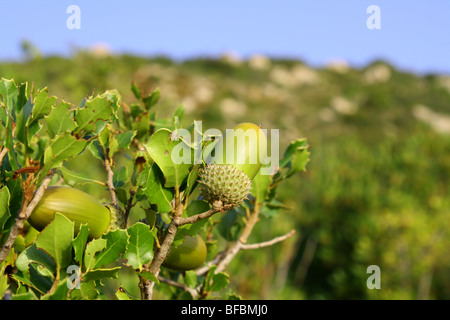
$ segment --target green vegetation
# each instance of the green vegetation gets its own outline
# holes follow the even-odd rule
[[[280,129],[280,150],[285,150],[291,140],[306,136],[310,145],[311,159],[306,171],[285,182],[278,190],[278,202],[262,208],[260,219],[272,221],[256,225],[248,243],[255,243],[271,239],[294,228],[298,231],[295,236],[274,246],[255,250],[241,251],[228,267],[230,286],[245,299],[446,299],[450,298],[450,179],[450,76],[432,75],[421,76],[401,71],[380,60],[360,69],[337,65],[315,70],[300,61],[256,58],[244,61],[202,58],[176,62],[164,57],[147,58],[131,56],[99,55],[81,50],[72,57],[36,57],[20,62],[0,62],[0,78],[14,79],[16,83],[29,82],[36,88],[49,87],[49,95],[77,104],[85,97],[116,88],[130,108],[136,99],[129,87],[133,80],[147,95],[159,87],[161,94],[156,111],[163,117],[170,116],[179,104],[185,104],[184,121],[203,120],[203,127],[224,130],[242,122],[261,123],[266,129]],[[87,167],[82,161],[68,163],[69,168],[89,175],[91,179],[105,180],[102,165]],[[366,268],[371,265],[379,265],[381,272],[381,290],[368,290]],[[232,240],[239,235],[243,224],[235,223],[225,236]],[[234,209],[218,227],[234,223],[240,209]],[[92,161],[88,152],[77,158]],[[85,191],[95,190],[86,184]]]

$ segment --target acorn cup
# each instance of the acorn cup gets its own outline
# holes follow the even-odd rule
[[[207,248],[205,243],[201,236],[191,237],[193,236],[186,236],[181,244],[177,246],[172,245],[165,260],[162,265],[170,269],[177,271],[183,271],[192,270],[197,268],[201,266],[205,260],[207,255]]]
[[[89,238],[98,238],[110,228],[111,218],[111,211],[94,197],[80,190],[74,188],[62,186],[53,186],[47,188],[42,197],[28,219],[31,226],[41,232],[54,218],[55,213],[59,213],[63,215],[71,221],[75,223],[75,231],[79,230],[81,224],[87,224],[89,228]]]
[[[251,123],[241,123],[234,128],[233,131],[226,134],[218,141],[214,148],[214,156],[211,152],[205,159],[206,166],[199,171],[199,188],[204,199],[212,205],[216,200],[220,200],[224,205],[229,205],[236,206],[243,202],[249,195],[253,178],[256,176],[262,165],[262,157],[266,155],[267,147],[267,139],[264,133],[259,126]]]

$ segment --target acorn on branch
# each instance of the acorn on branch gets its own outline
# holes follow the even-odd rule
[[[237,206],[245,200],[250,192],[252,183],[249,177],[242,171],[230,165],[225,165],[209,164],[199,172],[199,180],[201,193],[206,201],[212,204],[217,200],[222,201],[223,205],[230,205]]]
[[[60,213],[75,223],[75,231],[79,230],[81,224],[86,224],[89,228],[89,234],[90,238],[100,238],[106,231],[126,227],[126,223],[124,219],[123,214],[110,205],[106,206],[91,195],[78,189],[64,186],[52,186],[47,188],[42,197],[28,219],[29,224],[40,232],[54,219],[55,213]]]
[[[260,169],[262,164],[262,157],[264,157],[267,149],[267,140],[265,135],[260,126],[250,123],[241,123],[222,137],[214,147],[214,156],[211,152],[205,160],[206,166],[199,171],[199,187],[204,200],[212,204],[216,201],[221,201],[223,205],[237,206],[247,199],[251,189],[252,181]]]

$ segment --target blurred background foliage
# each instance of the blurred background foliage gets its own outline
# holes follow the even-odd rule
[[[280,151],[284,150],[290,140],[306,136],[310,145],[311,159],[305,172],[286,182],[280,189],[280,199],[286,203],[286,208],[263,216],[251,236],[250,242],[260,242],[296,229],[295,237],[269,248],[241,252],[228,268],[232,287],[245,299],[450,299],[450,75],[418,75],[400,70],[380,60],[358,69],[353,68],[343,61],[336,61],[322,68],[313,68],[298,60],[274,59],[261,55],[256,55],[244,60],[229,54],[216,58],[199,58],[183,61],[173,61],[165,56],[145,57],[112,54],[102,46],[74,52],[71,57],[42,56],[32,44],[23,42],[23,60],[16,62],[0,61],[0,77],[14,78],[17,83],[28,81],[36,88],[49,87],[49,93],[74,104],[80,103],[83,97],[115,87],[121,93],[123,102],[131,104],[136,101],[129,87],[134,80],[147,93],[160,87],[161,95],[158,110],[161,116],[168,116],[182,103],[186,110],[184,122],[203,120],[203,130],[214,127],[223,130],[243,121],[259,123],[266,129],[280,129]],[[369,265],[378,265],[381,270],[381,290],[369,290],[366,285]],[[96,177],[103,177],[103,169],[88,167],[85,162],[77,167]]]

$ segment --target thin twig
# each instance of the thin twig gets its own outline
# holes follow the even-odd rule
[[[54,170],[51,170],[43,180],[40,186],[36,191],[31,201],[30,202],[25,193],[21,210],[18,215],[15,221],[15,224],[11,230],[7,240],[2,249],[0,253],[0,263],[5,260],[16,239],[24,225],[25,220],[27,220],[38,203],[41,199],[45,191],[50,183],[55,172]]]
[[[430,297],[430,291],[432,282],[432,278],[433,274],[430,272],[426,272],[421,275],[419,281],[417,296],[417,300],[428,300]]]
[[[227,210],[231,209],[232,206],[228,205],[223,206],[221,201],[215,201],[211,209],[202,213],[188,217],[178,219],[176,222],[177,226],[181,226],[187,224],[191,224],[210,217],[219,212],[227,211]]]
[[[114,186],[113,181],[114,174],[111,168],[110,160],[108,154],[105,155],[104,165],[107,173],[107,177],[106,184],[109,190],[112,203],[112,204],[116,209],[120,211],[120,208]]]
[[[154,257],[147,268],[153,274],[157,277],[159,276],[161,266],[165,259],[173,242],[179,226],[181,226],[189,223],[193,223],[210,217],[216,213],[229,208],[229,206],[223,206],[222,201],[216,201],[210,210],[197,215],[186,218],[182,218],[184,207],[182,200],[181,202],[179,196],[175,202],[174,215],[159,249],[156,252]],[[142,295],[145,300],[152,300],[153,288],[155,284],[154,281],[144,280],[142,286],[144,291]]]
[[[226,256],[228,250],[224,250],[220,252],[211,260],[212,261],[206,262],[204,266],[199,268],[195,270],[196,275],[199,276],[206,274],[209,270],[211,266],[216,265]]]
[[[296,280],[300,288],[303,284],[304,280],[306,277],[309,267],[313,259],[316,250],[317,244],[317,240],[314,238],[309,237],[307,240],[303,253],[301,260],[297,268],[297,272],[296,273],[297,275]]]
[[[227,249],[223,257],[219,262],[215,270],[215,274],[223,271],[233,259],[237,254],[240,250],[243,244],[245,244],[253,229],[256,223],[259,219],[259,205],[255,205],[254,209],[251,213],[240,237],[237,241],[233,243],[231,247]]]
[[[162,242],[160,248],[156,252],[149,266],[144,267],[148,267],[148,271],[152,273],[157,278],[160,272],[160,268],[165,259],[167,255],[171,245],[174,239],[178,228],[176,223],[177,219],[179,219],[183,213],[183,207],[179,202],[175,210],[173,219],[169,225],[167,232]],[[148,280],[144,280],[143,287],[143,296],[144,300],[151,300],[153,293],[153,289],[155,282]]]
[[[246,244],[247,241],[255,225],[259,219],[259,207],[260,206],[256,205],[253,211],[249,214],[247,222],[241,235],[238,240],[234,242],[231,246],[224,251],[220,252],[214,259],[205,266],[196,270],[196,275],[203,275],[207,273],[211,265],[218,265],[214,272],[217,273],[222,272],[234,258],[241,249],[246,250],[252,249],[256,249],[273,245],[277,243],[285,240],[295,234],[295,230],[292,230],[288,233],[282,236],[277,237],[271,240],[259,243],[253,244]]]
[[[257,249],[265,247],[271,246],[277,243],[285,240],[290,237],[294,235],[296,231],[295,230],[291,230],[290,232],[284,235],[274,238],[271,240],[253,244],[243,244],[240,246],[242,251],[243,250],[248,250]]]
[[[198,292],[194,289],[189,287],[185,284],[181,284],[177,282],[170,279],[165,278],[160,276],[158,276],[158,279],[159,281],[178,288],[182,289],[187,292],[192,296],[194,300],[196,300],[198,296]]]
[[[3,159],[9,151],[9,148],[5,147],[3,147],[0,153],[0,166],[2,165],[2,161]]]
[[[216,270],[215,268],[215,273],[218,273],[224,271],[228,265],[234,258],[240,250],[241,248],[242,243],[238,240],[229,248],[223,256],[223,258],[218,262]]]
[[[283,246],[281,254],[284,258],[282,262],[280,262],[275,273],[275,278],[271,289],[275,292],[279,292],[285,285],[288,277],[288,273],[293,260],[295,256],[296,247],[297,249],[296,242],[300,244],[301,234],[294,244],[287,246]]]

